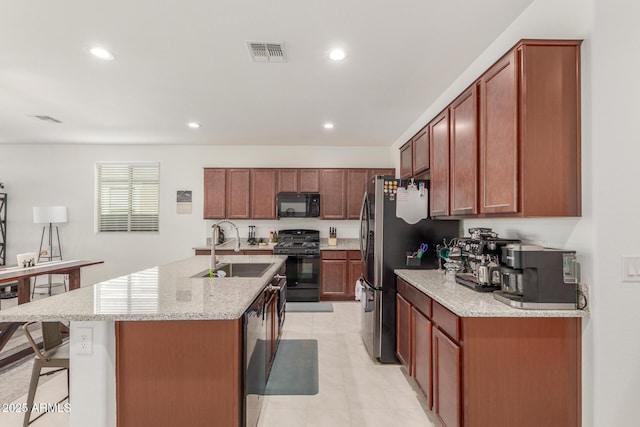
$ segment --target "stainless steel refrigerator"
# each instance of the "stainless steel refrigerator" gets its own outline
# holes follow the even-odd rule
[[[360,217],[360,247],[363,265],[363,274],[361,279],[363,283],[362,302],[362,320],[361,333],[365,346],[372,357],[386,363],[396,363],[396,283],[394,269],[407,268],[434,269],[439,267],[435,247],[445,239],[449,240],[460,235],[460,223],[456,220],[439,220],[423,219],[412,225],[396,215],[397,194],[395,192],[394,180],[400,189],[408,185],[406,181],[387,176],[374,176],[367,181]],[[407,252],[416,252],[423,242],[429,245],[427,252],[422,256],[420,266],[408,267],[406,260]],[[428,188],[428,182],[416,181],[416,185]],[[424,197],[428,197],[427,190]]]

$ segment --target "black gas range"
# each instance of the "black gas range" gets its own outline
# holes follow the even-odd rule
[[[306,302],[320,301],[320,239],[318,230],[293,229],[278,231],[278,242],[273,249],[273,253],[279,255],[288,255],[286,266],[287,282],[287,301]]]

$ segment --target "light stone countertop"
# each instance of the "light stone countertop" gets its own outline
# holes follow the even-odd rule
[[[220,262],[273,263],[260,278],[200,278],[191,276],[208,271],[210,256],[193,256],[193,257],[140,271],[103,282],[0,311],[0,321],[14,322],[33,321],[97,321],[106,320],[129,321],[166,320],[224,320],[240,318],[253,301],[271,280],[285,262],[287,256],[251,255],[218,256]]]
[[[445,274],[443,270],[419,270],[395,269],[395,274],[460,317],[588,317],[590,313],[586,310],[529,310],[513,308],[494,299],[492,293],[477,292],[455,282],[455,277],[451,274]]]

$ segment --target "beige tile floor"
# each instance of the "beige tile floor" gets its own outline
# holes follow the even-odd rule
[[[325,426],[340,427],[417,426],[426,427],[439,425],[427,416],[423,408],[424,400],[414,389],[399,366],[376,363],[369,356],[360,338],[360,303],[333,303],[334,313],[287,313],[283,339],[317,339],[319,350],[319,394],[311,396],[265,396],[258,427],[314,427]]]
[[[287,313],[283,339],[317,339],[319,350],[319,394],[311,396],[265,396],[258,427],[376,427],[380,426],[427,427],[440,425],[427,415],[423,408],[424,400],[415,390],[399,366],[376,363],[368,355],[359,334],[360,324],[360,307],[358,303],[333,303],[334,313]],[[58,375],[38,388],[35,402],[57,402],[66,395],[66,374]],[[69,427],[69,414],[62,413],[48,413],[33,423],[33,427]],[[3,412],[0,407],[0,427],[18,427],[22,425],[22,413]],[[26,394],[14,402],[26,402]]]

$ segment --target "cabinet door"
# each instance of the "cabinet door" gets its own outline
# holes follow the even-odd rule
[[[276,301],[275,294],[271,293],[267,298],[269,298],[265,306],[265,312],[266,334],[265,338],[266,352],[266,363],[267,379],[272,365],[272,364],[276,346],[276,333],[277,335],[276,324],[275,303]]]
[[[346,174],[344,169],[323,169],[321,172],[321,198],[320,202],[321,206],[321,213],[322,219],[346,219],[346,204],[345,200],[346,188],[346,184],[345,180]]]
[[[429,126],[430,134],[430,148],[431,180],[430,195],[431,199],[430,212],[432,217],[443,216],[449,215],[449,142],[450,138],[449,125],[449,114],[447,109],[433,120]]]
[[[347,219],[359,219],[363,199],[364,195],[366,182],[369,175],[369,169],[349,169],[347,172]]]
[[[451,340],[442,332],[437,327],[432,328],[433,338],[432,344],[433,348],[433,410],[445,427],[457,427],[461,425],[461,386],[460,363],[460,349],[458,345]]]
[[[413,142],[409,141],[400,148],[400,178],[405,179],[410,178],[413,174],[413,168],[412,170],[413,162],[413,154],[412,143]]]
[[[412,375],[411,350],[411,337],[412,333],[411,328],[411,304],[400,295],[396,293],[396,354],[401,363],[407,368],[410,375]]]
[[[413,139],[413,174],[416,175],[429,169],[429,141],[428,128],[424,127]]]
[[[347,268],[347,263],[346,259],[342,260],[332,259],[323,259],[321,262],[321,297],[344,297],[346,294]]]
[[[457,98],[450,107],[451,132],[450,154],[451,158],[451,215],[457,215],[477,214],[477,172],[478,158],[477,93],[475,84]]]
[[[298,169],[298,192],[305,193],[320,193],[320,169]]]
[[[486,72],[480,79],[480,121],[481,125],[480,144],[480,213],[517,213],[518,183],[518,112],[517,108],[518,102],[516,52],[506,56]]]
[[[276,219],[276,191],[277,171],[274,169],[251,169],[251,218],[260,219]]]
[[[412,363],[412,374],[416,382],[426,398],[429,410],[432,408],[432,385],[431,381],[432,371],[432,323],[426,316],[414,307],[411,308],[411,316],[413,336],[413,349],[411,357]]]
[[[227,218],[234,219],[246,219],[250,218],[250,169],[227,169],[226,201],[227,205]]]
[[[278,193],[283,192],[298,192],[298,169],[278,169],[277,190]]]
[[[216,169],[204,168],[204,219],[222,219],[226,217],[226,169]]]
[[[355,284],[357,280],[361,277],[362,273],[362,265],[361,256],[359,251],[349,251],[348,258],[349,271],[349,275],[348,280],[346,286],[346,292],[347,296],[353,299],[355,296]]]

